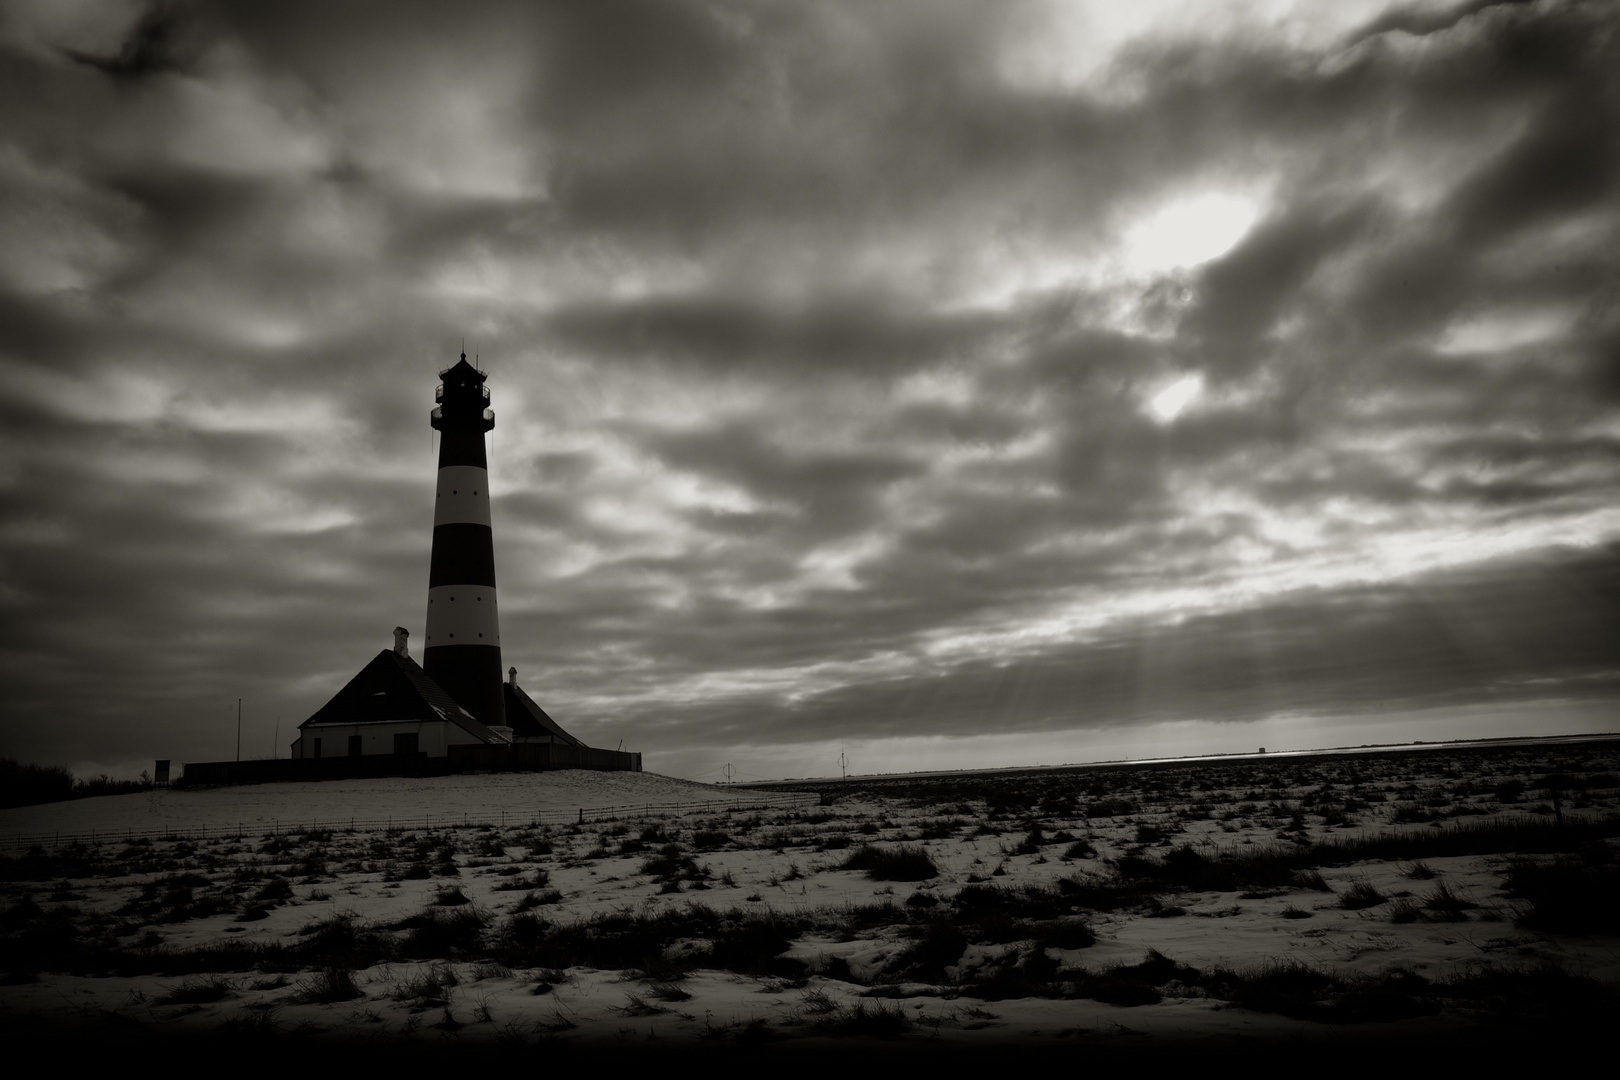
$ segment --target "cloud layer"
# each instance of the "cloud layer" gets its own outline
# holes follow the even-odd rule
[[[1235,6],[897,3],[57,3],[0,8],[0,569],[6,754],[87,764],[230,755],[237,697],[248,699],[251,753],[265,754],[424,608],[434,454],[426,418],[436,374],[465,345],[491,374],[497,559],[507,658],[554,716],[592,742],[644,749],[651,768],[697,776],[727,760],[825,772],[839,745],[885,742],[869,767],[905,768],[907,740],[1034,737],[1106,756],[1111,732],[1176,720],[1243,722],[1537,702],[1613,706],[1620,656],[1620,14],[1607,2]]]

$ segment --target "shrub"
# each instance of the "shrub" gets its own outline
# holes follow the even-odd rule
[[[948,980],[947,967],[958,963],[969,942],[961,930],[947,922],[936,921],[929,924],[921,938],[894,960],[890,968],[894,976],[915,979],[932,983],[942,983]]]
[[[1435,913],[1437,918],[1447,921],[1465,921],[1464,911],[1478,906],[1457,896],[1445,881],[1439,881],[1432,892],[1426,897],[1424,906],[1430,911]]]
[[[70,799],[74,793],[74,779],[66,767],[25,764],[10,758],[0,758],[0,807],[14,807]]]
[[[351,1000],[364,996],[353,980],[352,973],[345,967],[332,966],[316,973],[301,983],[299,991],[299,1000],[308,1003],[333,1003]]]
[[[319,963],[327,966],[340,965],[355,967],[364,967],[390,957],[393,950],[391,941],[386,936],[366,927],[357,926],[353,918],[345,914],[307,925],[298,932],[306,940],[298,947],[299,959],[308,963]]]
[[[262,920],[268,918],[270,911],[265,905],[254,902],[250,902],[243,905],[236,918],[236,922],[249,922]]]
[[[253,899],[261,903],[273,903],[288,900],[293,897],[293,891],[290,883],[285,878],[277,876],[270,879],[256,892]]]
[[[555,889],[549,889],[542,891],[531,891],[519,900],[513,909],[514,915],[529,911],[537,907],[559,903],[562,898],[560,891]]]
[[[1275,1013],[1297,1019],[1320,1019],[1320,999],[1338,984],[1330,974],[1297,962],[1270,964],[1244,975],[1231,990],[1231,998],[1236,1004],[1261,1012]]]
[[[409,917],[396,924],[394,928],[408,931],[401,947],[405,955],[414,958],[435,958],[477,950],[487,920],[484,914],[469,905],[447,908],[429,906],[417,915]]]
[[[886,849],[871,845],[863,845],[844,860],[840,869],[865,871],[869,880],[910,882],[930,879],[938,876],[939,871],[925,850],[907,845]]]
[[[1620,867],[1605,862],[1558,859],[1547,864],[1522,859],[1510,865],[1504,883],[1508,895],[1529,902],[1518,914],[1520,924],[1534,929],[1573,934],[1614,933],[1620,914],[1616,899],[1620,894]]]
[[[1162,993],[1156,988],[1173,980],[1191,983],[1198,980],[1199,974],[1193,969],[1178,964],[1154,950],[1149,950],[1144,960],[1134,965],[1115,966],[1097,974],[1083,970],[1059,972],[1058,977],[1073,982],[1073,995],[1123,1007],[1132,1007],[1155,1004],[1162,1000]]]
[[[904,1034],[912,1028],[912,1022],[901,1006],[857,1003],[853,1010],[839,1010],[817,1026],[821,1029],[833,1035],[891,1038]]]
[[[1420,916],[1419,909],[1409,901],[1405,899],[1396,899],[1390,903],[1387,913],[1391,923],[1400,924],[1405,924],[1416,922]]]
[[[217,976],[213,976],[198,980],[187,979],[179,986],[172,989],[155,1000],[157,1005],[187,1004],[204,1004],[218,1002],[231,994],[235,988],[226,980]]]
[[[493,886],[494,891],[527,891],[543,889],[549,884],[549,875],[546,870],[536,868],[529,877],[518,876],[510,877]]]
[[[1368,883],[1364,881],[1355,883],[1339,897],[1339,907],[1349,910],[1359,910],[1376,906],[1386,902],[1387,898]]]
[[[1319,871],[1312,869],[1295,871],[1292,877],[1292,883],[1295,887],[1323,892],[1332,892],[1331,888],[1322,876]]]
[[[682,878],[701,877],[702,873],[693,859],[684,853],[678,844],[671,843],[663,846],[658,852],[643,861],[638,872],[642,874],[652,875],[661,882],[677,881]]]
[[[1029,832],[1021,843],[1016,846],[1015,853],[1020,854],[1039,854],[1042,846],[1049,842],[1037,824]]]

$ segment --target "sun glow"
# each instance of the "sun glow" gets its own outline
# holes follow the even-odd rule
[[[1248,232],[1260,215],[1261,203],[1252,197],[1208,192],[1175,199],[1129,225],[1124,234],[1124,259],[1133,272],[1150,274],[1194,266],[1225,254]]]
[[[1157,392],[1148,400],[1147,411],[1152,418],[1163,425],[1173,422],[1203,394],[1204,376],[1196,372],[1181,377]]]

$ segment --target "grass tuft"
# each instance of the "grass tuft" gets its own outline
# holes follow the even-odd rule
[[[1339,896],[1339,907],[1349,910],[1359,910],[1373,907],[1386,902],[1388,898],[1376,890],[1370,883],[1363,881],[1354,884]]]
[[[901,845],[888,849],[868,844],[856,850],[839,865],[841,869],[865,871],[869,880],[910,882],[930,879],[939,876],[939,870],[924,849],[908,845]]]

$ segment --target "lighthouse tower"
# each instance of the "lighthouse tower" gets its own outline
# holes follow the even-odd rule
[[[458,363],[442,372],[430,425],[441,433],[423,667],[428,677],[486,726],[505,727],[501,652],[497,611],[487,463],[484,435],[495,426],[485,374],[468,363],[463,352]]]

